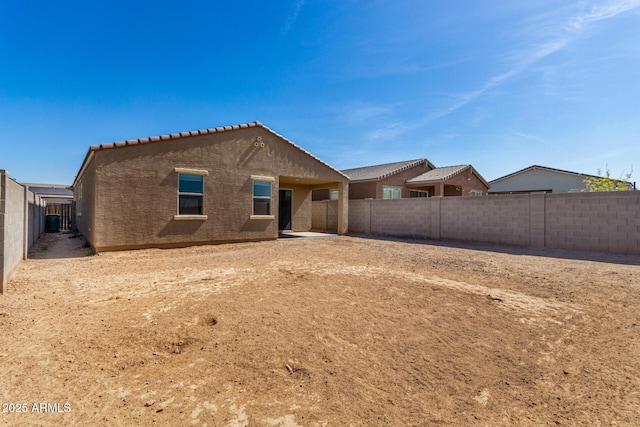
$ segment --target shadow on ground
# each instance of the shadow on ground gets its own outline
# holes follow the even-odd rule
[[[44,233],[34,244],[29,250],[28,259],[53,259],[76,258],[88,256],[94,253],[92,249],[86,244],[86,241],[82,235],[62,231],[55,233]]]
[[[563,259],[570,259],[626,265],[640,265],[640,255],[610,253],[600,252],[545,248],[534,248],[511,245],[447,240],[440,240],[376,235],[354,234],[349,234],[349,236],[357,238],[387,241],[401,242],[411,244],[418,244],[443,247],[486,251],[513,255],[536,256]]]

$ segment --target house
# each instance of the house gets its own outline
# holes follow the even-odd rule
[[[471,164],[464,165],[441,167],[433,169],[406,181],[406,186],[410,192],[420,194],[416,197],[439,196],[479,196],[486,195],[489,188],[489,184],[485,180],[475,169]]]
[[[470,165],[452,166],[438,168],[425,158],[343,170],[341,171],[350,177],[349,192],[349,199],[383,199],[440,196],[486,195],[489,186],[482,176]],[[334,199],[337,195],[337,191],[324,190],[314,192],[313,200],[319,200]]]
[[[159,247],[175,247],[214,243],[276,239],[280,230],[307,231],[311,229],[311,191],[320,188],[338,188],[338,233],[346,233],[348,212],[348,177],[259,122],[250,123],[118,142],[90,147],[72,186],[76,202],[76,221],[78,229],[96,251]]]
[[[46,204],[46,215],[57,215],[59,218],[59,230],[68,230],[74,226],[73,219],[73,193],[67,185],[49,184],[21,183],[30,191],[39,196]]]
[[[578,192],[588,190],[583,179],[591,177],[599,178],[597,176],[584,174],[558,169],[537,165],[533,165],[496,179],[489,182],[490,185],[489,194],[507,194],[530,193],[534,192],[555,193]]]

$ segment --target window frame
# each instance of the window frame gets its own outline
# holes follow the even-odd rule
[[[209,217],[204,213],[205,205],[205,176],[209,175],[208,170],[181,168],[174,168],[174,171],[177,175],[177,184],[176,215],[174,215],[174,220],[205,220]],[[201,197],[201,214],[186,214],[180,213],[180,196],[196,196]],[[181,175],[202,176],[202,193],[194,192],[180,192],[180,179]]]
[[[396,186],[383,186],[383,199],[386,200],[401,199],[402,197],[402,187]],[[398,192],[399,197],[385,197],[385,190],[392,190],[392,195],[395,190],[399,191]]]
[[[429,192],[425,190],[412,190],[414,189],[410,190],[410,198],[428,198],[429,196]],[[416,195],[417,196],[412,196],[412,193],[425,194],[424,196]]]
[[[475,197],[480,196],[484,195],[483,194],[482,190],[475,190],[473,189],[469,191],[469,195]]]
[[[275,178],[267,176],[261,176],[251,175],[251,210],[250,219],[266,219],[270,220],[275,219],[275,215],[273,215],[273,197],[275,185]],[[255,214],[255,199],[264,200],[269,200],[269,210],[268,214]],[[269,182],[269,196],[255,196],[255,182]]]

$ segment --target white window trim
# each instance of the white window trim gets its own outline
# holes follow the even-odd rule
[[[276,180],[275,177],[255,175],[251,175],[251,183],[252,181],[251,190],[251,210],[252,214],[250,216],[250,220],[271,220],[275,219],[275,216],[271,214],[267,215],[254,215],[254,201],[255,197],[253,193],[254,189],[253,181],[263,181],[272,183],[271,188],[270,205],[272,209],[273,200],[274,186]]]
[[[183,215],[177,214],[175,215],[174,216],[174,220],[206,220],[208,219],[208,215]]]
[[[174,172],[181,174],[197,175],[204,176],[208,176],[209,174],[208,170],[197,169],[181,168],[176,167],[175,169],[174,167]]]
[[[471,189],[469,193],[470,196],[482,196],[483,194],[482,190],[479,190]],[[473,194],[473,193],[477,193],[478,194]]]
[[[251,175],[251,179],[253,180],[266,181],[275,182],[275,177],[267,176]]]

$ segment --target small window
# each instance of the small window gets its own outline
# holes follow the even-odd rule
[[[383,190],[383,198],[386,199],[397,199],[401,198],[401,188],[397,187],[384,187]]]
[[[482,196],[482,191],[478,190],[470,190],[470,196]]]
[[[253,180],[253,215],[262,216],[266,216],[271,215],[271,188],[272,184],[271,181]]]
[[[179,174],[179,183],[178,196],[179,200],[178,213],[180,215],[203,215],[204,176],[200,175],[183,174]]]
[[[410,190],[410,197],[413,198],[424,198],[428,197],[428,191],[416,190]]]
[[[339,190],[337,189],[331,189],[330,192],[330,200],[338,200],[339,198]]]

